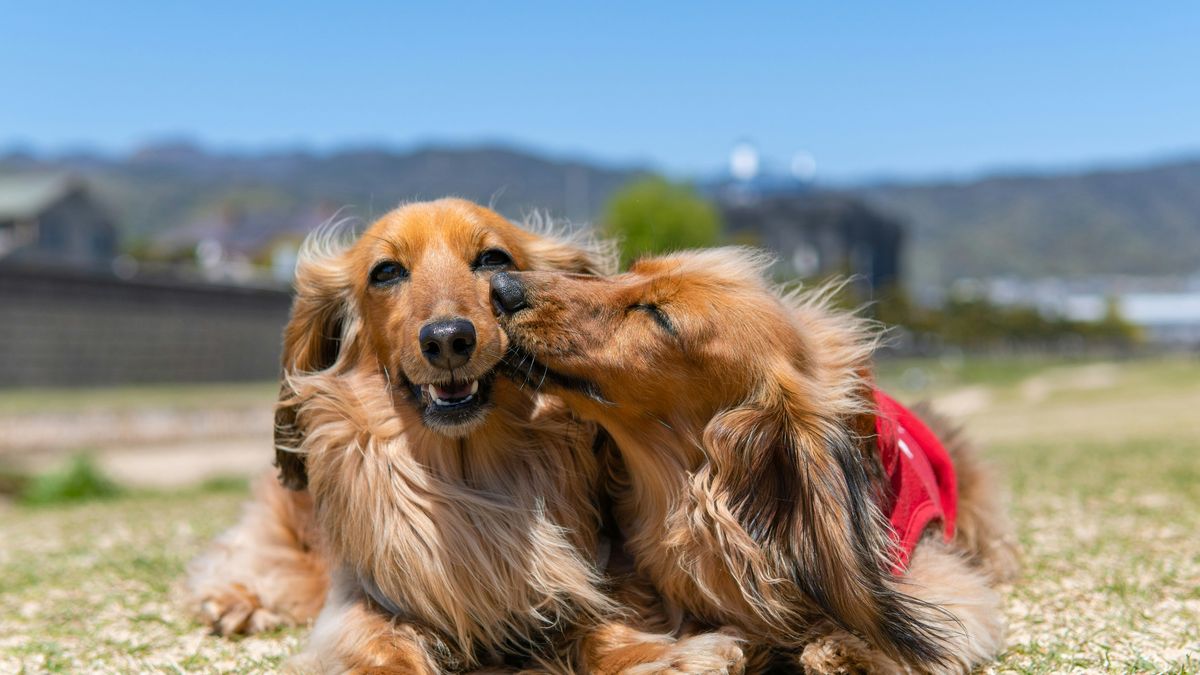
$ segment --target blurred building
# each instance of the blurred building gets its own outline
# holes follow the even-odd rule
[[[781,275],[807,278],[834,275],[850,276],[863,286],[867,296],[900,282],[904,230],[900,222],[870,208],[859,200],[840,195],[792,190],[749,195],[743,191],[736,193],[717,193],[728,232],[733,240],[764,247],[778,252]]]
[[[324,201],[312,207],[286,210],[270,209],[245,209],[227,203],[218,210],[202,213],[176,227],[163,231],[151,241],[148,253],[152,258],[175,262],[194,263],[207,279],[218,281],[249,282],[268,269],[275,282],[286,283],[291,280],[296,254],[303,239],[311,232],[337,215],[337,208],[330,202]]]
[[[11,176],[0,176],[0,258],[34,263],[63,264],[88,267],[108,267],[117,254],[117,229],[111,217],[95,199],[81,180],[69,175],[22,174]]]
[[[268,380],[277,376],[281,332],[288,314],[291,296],[282,284],[265,287],[215,283],[182,269],[142,265],[118,253],[117,227],[81,180],[71,176],[24,174],[0,177],[0,388],[30,386],[80,386],[142,382]]]

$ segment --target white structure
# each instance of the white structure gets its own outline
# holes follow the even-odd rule
[[[987,298],[1000,305],[1033,305],[1046,314],[1081,321],[1097,321],[1104,317],[1110,302],[1114,302],[1121,317],[1142,329],[1150,341],[1161,344],[1180,346],[1200,346],[1200,274],[1191,278],[1149,277],[1100,277],[1071,281],[1053,278],[1030,281],[1010,278],[991,279],[980,283]]]

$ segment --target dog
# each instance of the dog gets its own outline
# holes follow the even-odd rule
[[[581,421],[553,397],[535,394],[533,387],[495,376],[509,345],[493,314],[489,278],[504,270],[554,270],[589,275],[608,271],[612,259],[600,246],[522,229],[490,210],[461,199],[407,205],[382,217],[355,240],[326,230],[305,240],[296,271],[296,296],[284,337],[284,370],[275,421],[279,483],[262,483],[242,520],[191,568],[192,601],[220,633],[247,632],[316,618],[308,646],[291,664],[298,671],[428,673],[528,665],[615,674],[635,665],[657,673],[659,664],[685,664],[680,672],[737,672],[741,659],[740,638],[733,634],[689,640],[639,630],[603,587],[599,566],[603,544],[597,499],[602,484],[594,425]]]
[[[770,260],[744,249],[730,248],[643,259],[627,273],[606,278],[554,273],[501,273],[492,278],[494,300],[511,344],[509,362],[522,365],[510,375],[538,383],[611,434],[620,455],[609,479],[616,520],[639,570],[669,602],[704,624],[737,628],[790,670],[820,673],[871,672],[964,672],[992,657],[1002,646],[1004,626],[996,585],[1016,572],[1014,539],[995,484],[969,444],[935,420],[947,449],[941,477],[950,502],[926,500],[939,510],[912,534],[910,552],[889,523],[885,507],[895,496],[881,457],[882,433],[918,433],[919,418],[875,390],[869,368],[878,333],[869,323],[832,307],[825,292],[778,294],[763,278]],[[884,416],[897,412],[912,429],[905,431]],[[931,460],[942,446],[931,440]]]

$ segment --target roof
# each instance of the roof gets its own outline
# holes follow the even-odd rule
[[[316,206],[289,211],[281,210],[258,210],[244,211],[237,209],[227,208],[218,213],[205,213],[180,226],[161,232],[153,238],[154,245],[161,252],[175,252],[192,249],[203,240],[215,239],[228,251],[254,256],[262,253],[269,247],[284,239],[301,239],[338,213],[327,205]]]
[[[9,219],[17,219],[34,217],[79,186],[78,182],[68,174],[18,174],[16,175],[0,175],[0,220]]]

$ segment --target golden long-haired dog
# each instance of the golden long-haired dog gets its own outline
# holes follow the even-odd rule
[[[533,387],[495,376],[509,345],[493,314],[489,279],[501,270],[556,270],[587,274],[605,271],[609,259],[596,247],[518,228],[490,210],[459,199],[407,205],[382,217],[355,241],[321,233],[306,241],[296,273],[296,297],[284,342],[284,376],[276,423],[277,462],[285,489],[264,482],[242,520],[193,566],[190,586],[194,602],[220,632],[250,631],[319,614],[306,652],[295,665],[323,672],[428,673],[566,660],[566,667],[613,673],[634,665],[653,673],[681,663],[680,672],[720,671],[741,662],[740,640],[730,635],[676,641],[672,636],[642,632],[627,624],[603,589],[598,568],[601,520],[596,502],[602,479],[593,443],[596,429],[569,413],[559,400],[534,394]]]
[[[995,487],[967,444],[944,429],[941,437],[954,461],[958,494],[956,530],[950,538],[936,522],[916,533],[910,559],[894,540],[885,511],[891,486],[881,458],[877,403],[869,373],[875,337],[868,323],[830,307],[821,294],[778,294],[763,279],[764,259],[742,249],[719,249],[643,260],[628,273],[606,278],[547,273],[503,273],[493,278],[494,299],[522,378],[538,382],[612,435],[621,458],[611,478],[616,519],[639,569],[668,601],[707,626],[734,626],[780,659],[808,672],[962,672],[993,656],[1002,645],[1004,623],[995,584],[1015,573],[1013,539]]]

